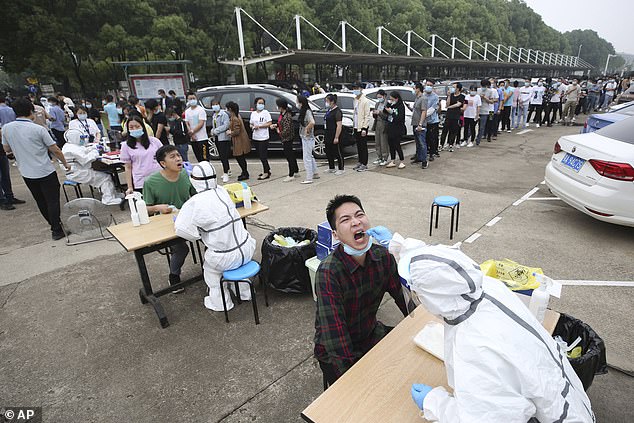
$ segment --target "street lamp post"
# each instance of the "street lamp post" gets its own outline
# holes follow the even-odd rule
[[[604,75],[607,75],[607,71],[610,58],[613,57],[617,57],[617,55],[615,54],[608,54],[604,71]]]
[[[580,43],[578,50],[578,54],[576,60],[576,66],[578,66],[580,57],[580,52],[583,45],[581,44]]]

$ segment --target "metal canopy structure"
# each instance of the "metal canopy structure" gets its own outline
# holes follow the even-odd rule
[[[274,61],[286,64],[322,64],[346,66],[351,65],[368,65],[439,66],[447,65],[489,68],[506,68],[557,70],[588,70],[594,67],[578,57],[542,51],[473,40],[465,42],[456,37],[451,37],[449,42],[437,34],[431,34],[428,39],[411,30],[406,31],[404,40],[383,26],[377,27],[377,43],[344,20],[340,21],[336,32],[341,34],[341,43],[339,44],[303,16],[297,14],[294,19],[296,40],[296,49],[290,49],[261,24],[241,8],[236,6],[235,11],[240,51],[240,57],[234,60],[218,60],[222,64],[240,66],[242,70],[244,83],[248,83],[246,65],[267,61]],[[247,57],[245,48],[241,14],[248,17],[283,48],[277,52],[268,52],[264,55]],[[315,50],[306,50],[302,44],[301,22],[305,23],[336,47],[339,51]],[[347,48],[347,29],[351,29],[376,49],[376,53],[349,52]],[[383,49],[383,31],[406,47],[406,55],[394,54]],[[429,56],[425,56],[422,52],[429,50]]]

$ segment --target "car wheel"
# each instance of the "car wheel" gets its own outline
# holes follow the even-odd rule
[[[218,148],[215,141],[210,139],[209,141],[208,139],[208,149],[209,159],[214,160],[218,160],[219,158],[219,153]]]
[[[321,131],[315,131],[315,145],[313,149],[313,156],[318,159],[323,159],[327,158],[325,150],[326,150],[325,143],[325,132]]]

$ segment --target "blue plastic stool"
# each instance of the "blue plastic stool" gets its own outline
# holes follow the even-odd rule
[[[66,201],[67,202],[70,200],[66,191],[66,187],[69,186],[73,187],[76,197],[79,198],[83,197],[83,194],[81,190],[81,184],[77,182],[70,180],[65,180],[62,185]],[[91,195],[94,199],[94,194],[93,187],[89,185],[91,191]]]
[[[254,315],[256,325],[260,323],[257,306],[255,290],[254,289],[252,278],[259,274],[260,270],[260,265],[255,261],[251,261],[236,269],[223,272],[223,275],[221,281],[221,292],[226,323],[229,322],[224,289],[222,289],[223,283],[235,283],[236,294],[238,303],[241,304],[239,288],[238,282],[245,282],[249,284],[252,299]],[[268,297],[265,284],[263,286],[266,306],[268,307]]]
[[[434,217],[434,208],[436,211],[435,228],[438,229],[438,221],[439,209],[442,207],[451,209],[451,216],[450,239],[453,239],[454,227],[454,215],[455,217],[455,232],[458,232],[458,228],[460,207],[460,202],[457,198],[450,196],[439,196],[434,199],[431,207],[430,226],[430,236],[432,236],[432,228]]]

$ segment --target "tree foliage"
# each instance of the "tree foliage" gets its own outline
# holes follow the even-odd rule
[[[404,41],[406,31],[412,30],[426,39],[433,32],[448,41],[455,36],[466,42],[470,40],[575,55],[582,43],[581,58],[602,70],[608,54],[614,54],[614,47],[592,30],[576,30],[563,34],[547,26],[540,17],[521,0],[408,0],[373,2],[357,0],[254,0],[247,2],[235,0],[76,0],[22,0],[18,2],[5,2],[3,13],[3,29],[0,41],[3,70],[11,74],[25,74],[37,77],[41,80],[65,85],[66,89],[79,90],[86,94],[99,92],[116,87],[119,80],[123,79],[122,70],[111,62],[133,60],[188,59],[194,62],[190,69],[200,80],[207,82],[225,82],[227,69],[217,63],[220,58],[237,58],[239,54],[234,8],[239,5],[291,49],[296,46],[294,20],[295,13],[304,16],[337,42],[341,42],[340,21],[345,20],[371,39],[377,40],[377,26],[383,26]],[[279,50],[282,46],[244,15],[246,54],[259,54],[268,49]],[[304,48],[319,50],[337,48],[304,23],[302,33]],[[347,34],[347,51],[376,52],[376,47],[349,28]],[[384,32],[383,47],[394,54],[405,54],[405,45]],[[424,42],[413,36],[412,46],[423,53],[429,51]],[[623,58],[617,57],[610,60],[611,69],[622,65]],[[168,69],[145,69],[154,72]]]

